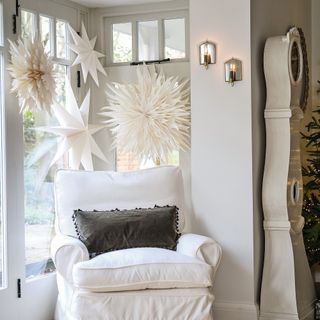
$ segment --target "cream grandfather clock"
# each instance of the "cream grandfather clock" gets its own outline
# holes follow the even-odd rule
[[[298,28],[293,28],[284,36],[272,37],[267,40],[264,53],[264,68],[267,90],[267,98],[265,112],[266,133],[267,137],[265,164],[263,182],[263,203],[264,217],[265,249],[260,308],[260,320],[282,320],[313,319],[313,307],[315,299],[315,290],[305,251],[302,232],[304,225],[304,219],[301,215],[303,196],[303,189],[300,154],[300,122],[303,117],[301,103],[305,95],[305,74],[300,34]]]

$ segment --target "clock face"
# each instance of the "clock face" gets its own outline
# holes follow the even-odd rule
[[[291,65],[291,69],[292,77],[295,82],[298,81],[300,75],[301,69],[300,60],[301,62],[300,51],[297,42],[293,42],[291,50],[290,61]]]

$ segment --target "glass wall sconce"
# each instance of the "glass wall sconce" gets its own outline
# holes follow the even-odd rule
[[[214,43],[207,41],[205,41],[199,45],[199,49],[200,65],[204,65],[207,70],[209,65],[210,64],[215,64],[216,62],[216,46]]]
[[[225,62],[225,81],[229,83],[233,86],[235,81],[241,81],[242,79],[242,61],[234,58],[231,59]]]

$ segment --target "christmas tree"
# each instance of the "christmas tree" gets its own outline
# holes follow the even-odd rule
[[[306,165],[302,167],[302,174],[304,177],[304,196],[302,213],[305,219],[305,226],[303,231],[306,250],[310,266],[316,263],[320,262],[320,106],[318,106],[316,110],[313,112],[315,115],[306,127],[307,131],[306,135],[302,133],[302,138],[306,141],[306,145],[308,157]]]

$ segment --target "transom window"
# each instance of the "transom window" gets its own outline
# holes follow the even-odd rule
[[[179,12],[173,12],[160,14],[105,18],[106,36],[107,65],[116,65],[127,64],[136,61],[147,61],[171,58],[169,59],[178,61],[181,60],[185,61],[188,57],[187,46],[187,14],[183,11]]]
[[[67,28],[68,22],[52,17],[46,15],[40,14],[23,9],[21,12],[21,36],[23,39],[32,37],[33,38],[35,37],[38,29],[40,39],[48,53],[53,57],[56,62],[60,64],[69,65],[69,61],[70,57],[68,47],[67,45],[68,41],[68,33]]]

